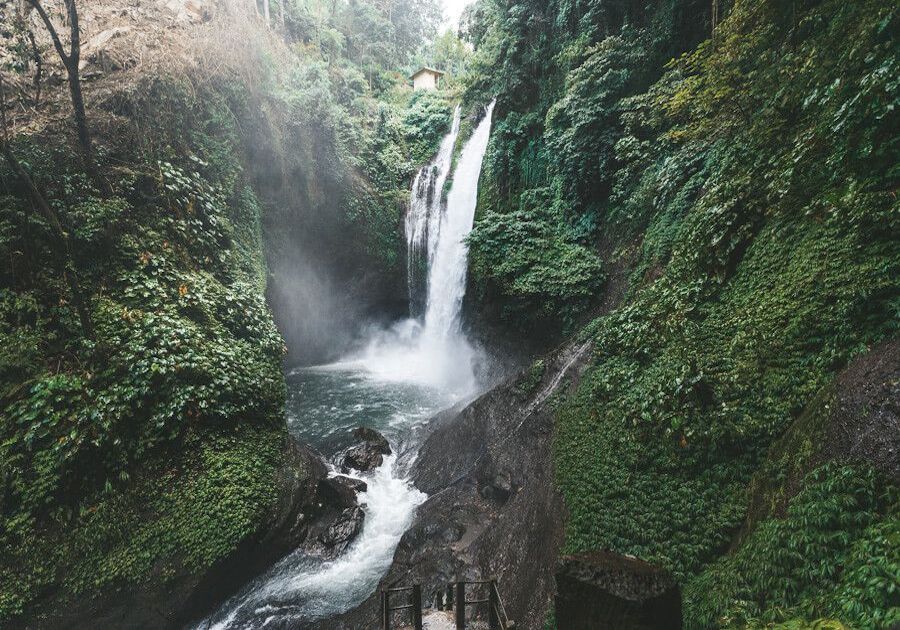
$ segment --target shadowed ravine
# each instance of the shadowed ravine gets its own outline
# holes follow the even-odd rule
[[[407,226],[411,260],[420,256],[427,261],[428,276],[426,308],[423,317],[401,321],[388,329],[371,332],[358,350],[332,365],[294,369],[287,374],[289,427],[294,436],[332,458],[348,445],[352,428],[362,425],[378,430],[389,440],[393,453],[372,474],[356,475],[367,483],[367,490],[358,496],[366,514],[362,532],[350,547],[336,559],[326,560],[302,549],[293,552],[244,589],[197,627],[223,629],[274,627],[326,619],[358,605],[372,593],[390,565],[397,545],[412,521],[416,507],[428,498],[409,482],[409,466],[415,459],[419,429],[439,412],[476,395],[481,386],[475,376],[485,358],[463,334],[459,316],[466,285],[467,249],[464,240],[473,225],[479,175],[490,132],[492,104],[463,149],[445,203],[440,192],[448,177],[453,148],[459,128],[459,109],[450,132],[433,163],[423,168],[414,183]],[[411,305],[415,299],[416,284],[410,282]]]

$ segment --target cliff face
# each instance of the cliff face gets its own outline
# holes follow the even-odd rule
[[[364,237],[397,236],[398,207],[375,185],[351,163],[335,128],[351,124],[362,153],[374,130],[334,112],[335,76],[320,59],[298,56],[275,31],[233,3],[177,2],[78,3],[82,39],[81,78],[99,178],[88,177],[74,132],[65,73],[35,12],[26,12],[23,23],[3,6],[2,62],[10,152],[30,175],[38,194],[5,161],[0,166],[0,253],[7,262],[0,273],[0,458],[0,625],[52,627],[90,626],[97,620],[120,627],[173,625],[223,595],[297,543],[296,518],[314,502],[318,462],[289,442],[284,419],[284,343],[265,295],[293,289],[269,280],[292,261],[278,253],[308,249],[309,265],[335,268],[342,278],[365,266],[373,277],[359,294],[374,303],[390,292],[391,269]],[[35,206],[35,193],[48,202],[68,238],[68,251]],[[373,98],[365,83],[341,84],[345,99],[370,106]],[[93,331],[83,328],[71,289],[77,276]],[[373,200],[364,216],[351,219],[346,209],[362,190]],[[39,96],[31,83],[38,67],[29,52],[29,27],[41,55]],[[328,304],[304,305],[305,311],[328,320]],[[337,236],[346,239],[347,258],[334,261]],[[317,349],[301,347],[309,335],[295,334],[291,341],[314,357]],[[324,290],[338,294],[356,291],[335,281]],[[387,228],[369,230],[385,208]],[[404,164],[394,165],[397,186],[402,185]],[[276,318],[289,328],[288,307]],[[53,15],[65,43],[65,22]],[[316,294],[300,292],[301,300],[316,301]]]
[[[896,164],[897,85],[883,78],[897,69],[896,8],[885,2],[719,3],[721,20],[713,20],[707,3],[679,2],[480,2],[470,25],[480,72],[470,85],[468,99],[498,96],[497,119],[480,191],[479,217],[472,238],[474,308],[520,334],[572,334],[590,343],[593,351],[578,385],[555,406],[554,478],[567,506],[565,553],[608,549],[662,564],[683,586],[687,627],[738,627],[825,617],[863,628],[893,623],[897,611],[886,586],[897,559],[884,551],[896,521],[896,475],[883,461],[894,450],[891,422],[848,420],[823,433],[811,427],[825,388],[855,383],[843,400],[872,395],[874,410],[889,404],[892,377],[858,367],[894,361],[881,344],[898,334],[893,308],[898,292]],[[608,272],[625,267],[626,297],[619,307],[597,318]],[[868,583],[860,566],[844,571],[845,559],[867,548],[878,576]],[[779,500],[753,489],[781,473],[791,480]],[[810,463],[790,473],[781,470],[789,459]],[[801,558],[776,552],[783,547],[802,549]],[[858,442],[855,447],[827,447],[834,441]],[[779,509],[761,511],[759,504],[773,501]],[[746,535],[760,521],[763,533]]]

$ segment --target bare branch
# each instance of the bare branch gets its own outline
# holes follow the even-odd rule
[[[5,149],[9,141],[9,133],[6,115],[6,101],[5,86],[2,74],[0,74],[0,130],[2,130],[2,134],[0,134],[0,148]]]
[[[71,60],[70,56],[66,54],[65,50],[56,29],[39,0],[27,0],[32,7],[36,10],[48,31],[50,35],[56,50],[66,67],[69,68]],[[70,0],[67,0],[68,7]]]

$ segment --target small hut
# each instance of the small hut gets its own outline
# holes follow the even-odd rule
[[[424,67],[410,76],[413,82],[414,90],[433,90],[437,89],[439,81],[445,73],[435,69]]]

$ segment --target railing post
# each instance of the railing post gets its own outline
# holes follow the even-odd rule
[[[466,602],[465,591],[465,582],[456,582],[456,594],[455,592],[456,599],[456,630],[465,630],[465,606]]]
[[[494,580],[491,580],[489,584],[488,604],[489,608],[489,630],[500,630],[499,599],[499,594]]]
[[[423,630],[422,609],[422,594],[421,585],[417,584],[412,587],[412,599],[411,603],[413,607],[412,609],[413,625],[414,630]]]
[[[382,608],[382,626],[383,630],[390,630],[391,620],[391,613],[389,603],[389,592],[384,590],[381,592]]]

